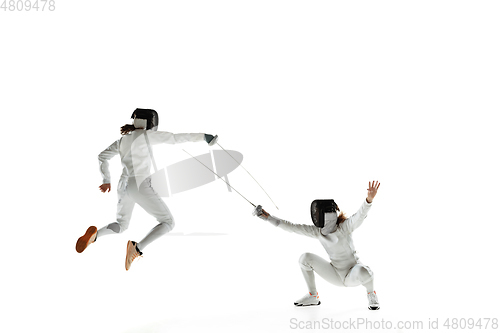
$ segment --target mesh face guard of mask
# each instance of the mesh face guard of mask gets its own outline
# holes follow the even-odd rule
[[[131,117],[133,120],[134,116],[135,118],[144,119],[147,121],[147,125],[145,129],[149,130],[151,129],[155,131],[157,129],[159,121],[158,114],[155,110],[149,109],[143,109],[137,108],[133,113]]]
[[[337,205],[333,199],[316,199],[311,204],[311,217],[313,222],[316,227],[323,228],[325,223],[324,216],[325,218],[325,213],[335,213],[338,209]]]

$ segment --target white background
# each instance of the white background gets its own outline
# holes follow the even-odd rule
[[[292,332],[291,321],[354,320],[393,321],[422,321],[427,329],[429,319],[472,318],[498,317],[499,194],[498,123],[500,76],[500,4],[495,1],[129,1],[56,1],[56,11],[22,12],[0,11],[0,103],[2,114],[2,204],[1,325],[4,332],[263,332]],[[366,221],[353,235],[361,260],[372,268],[382,310],[369,313],[364,288],[337,288],[317,277],[322,306],[314,308],[294,308],[292,303],[307,292],[297,261],[302,252],[312,252],[328,258],[318,241],[280,231],[251,215],[252,206],[220,181],[164,199],[176,218],[174,233],[152,244],[128,272],[123,268],[127,239],[139,241],[156,222],[138,206],[126,233],[101,239],[79,255],[73,246],[89,225],[103,226],[115,220],[116,188],[121,169],[118,157],[111,161],[112,193],[101,194],[97,155],[120,136],[119,130],[136,107],[157,109],[160,117],[160,130],[174,132],[205,132],[219,135],[222,147],[243,153],[243,164],[274,199],[279,210],[240,167],[228,176],[232,185],[253,202],[262,205],[272,214],[296,223],[310,223],[309,204],[316,198],[333,198],[348,215],[354,213],[365,198],[368,181],[378,179],[382,184]],[[177,147],[154,148],[173,163],[188,157]],[[209,152],[205,142],[181,146],[194,154]],[[209,236],[185,236],[194,232],[225,234]]]

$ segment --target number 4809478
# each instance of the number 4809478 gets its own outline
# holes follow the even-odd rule
[[[55,0],[33,0],[35,1],[29,0],[4,0],[0,8],[6,11],[32,11],[30,10],[39,11],[45,11],[47,8],[50,12],[55,10]]]

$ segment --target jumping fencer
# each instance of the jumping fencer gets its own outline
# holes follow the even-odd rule
[[[99,188],[103,193],[111,191],[111,182],[109,168],[109,160],[116,155],[120,155],[123,170],[117,189],[118,199],[116,221],[105,226],[99,230],[94,226],[89,227],[83,236],[79,238],[76,244],[76,252],[81,253],[91,244],[105,235],[123,233],[128,227],[135,204],[138,204],[159,222],[140,242],[128,241],[127,246],[125,265],[126,271],[129,269],[134,259],[142,255],[147,245],[173,229],[174,225],[174,219],[166,204],[153,187],[151,183],[151,145],[164,143],[169,144],[174,144],[205,141],[211,146],[217,142],[218,137],[209,134],[199,133],[189,133],[175,134],[157,130],[159,121],[157,111],[149,109],[137,109],[132,113],[133,124],[128,124],[121,127],[122,137],[113,143],[98,155],[100,170],[103,181]]]

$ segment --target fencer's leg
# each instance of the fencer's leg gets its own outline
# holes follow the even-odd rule
[[[146,247],[148,245],[165,234],[169,232],[173,229],[174,224],[173,220],[169,222],[161,222],[150,231],[141,241],[137,243],[137,248],[142,252]]]
[[[313,270],[307,270],[303,268],[301,268],[302,273],[306,282],[308,290],[311,294],[317,294],[317,291],[315,282],[315,278]]]
[[[319,296],[316,288],[314,272],[315,272],[323,278],[334,285],[343,286],[342,281],[332,265],[327,261],[317,255],[309,253],[304,253],[299,259],[299,264],[308,287],[309,293],[294,303],[297,306],[320,305]]]
[[[374,289],[374,274],[368,266],[360,265],[358,264],[353,267],[348,274],[345,280],[347,286],[353,287],[361,284],[365,287],[367,291],[367,295],[369,303],[368,308],[371,310],[377,310],[380,308],[377,295]]]
[[[352,287],[362,285],[366,288],[367,292],[369,293],[374,291],[374,274],[368,266],[357,264],[352,268],[346,277],[345,282],[348,287]]]
[[[343,287],[344,285],[340,277],[333,267],[330,262],[314,254],[310,253],[305,253],[299,258],[299,263],[303,272],[310,292],[316,292],[316,288],[315,284],[313,271],[330,283],[334,285]],[[304,273],[305,272],[311,272],[309,273]]]
[[[360,280],[362,284],[366,289],[368,293],[370,293],[374,291],[374,274],[369,267],[365,266],[364,266],[361,272],[360,276]]]
[[[374,285],[374,275],[369,267],[362,265],[358,264],[353,266],[347,275],[345,281],[345,285],[349,287],[353,287],[357,286],[362,285],[367,289],[367,292],[372,292]]]
[[[98,230],[96,239],[106,235],[113,234],[117,234],[121,232],[122,230],[119,223],[118,222],[114,222],[112,223],[107,225]]]
[[[368,293],[370,293],[374,291],[374,281],[373,279],[368,282],[367,282],[364,284],[363,285],[366,289]]]
[[[98,230],[97,235],[99,237],[100,237],[111,234],[115,234],[120,233],[121,229],[120,224],[116,222],[114,222],[112,223],[107,225]]]
[[[303,253],[299,259],[299,264],[301,268],[302,273],[306,282],[308,290],[311,294],[315,295],[317,294],[317,290],[316,288],[314,272],[311,265],[309,263],[309,256],[313,254],[309,253]]]
[[[135,202],[128,193],[126,188],[118,192],[118,200],[117,207],[116,222],[111,223],[97,231],[97,238],[101,237],[105,235],[122,233],[128,228],[132,214],[135,204]]]
[[[303,253],[299,259],[299,264],[301,268],[302,273],[306,282],[309,292],[309,293],[294,302],[294,306],[311,306],[320,305],[319,297],[318,293],[316,289],[315,278],[313,269],[309,259],[310,253]]]
[[[150,244],[173,229],[175,225],[174,219],[169,209],[163,200],[153,188],[152,188],[150,179],[146,179],[139,187],[138,191],[135,195],[136,202],[148,213],[157,219],[158,223],[141,241],[137,243],[137,248],[142,252]]]
[[[98,230],[95,226],[89,227],[84,235],[78,239],[76,246],[77,252],[81,253],[91,244],[95,242],[99,238],[105,235],[120,233],[127,229],[135,203],[128,195],[124,185],[121,190],[118,191],[117,218],[117,222],[114,222]]]
[[[359,280],[364,287],[365,287],[367,291],[367,295],[369,303],[368,308],[370,310],[379,310],[380,307],[377,295],[374,289],[374,274],[368,266],[364,266],[360,271],[359,276]]]

